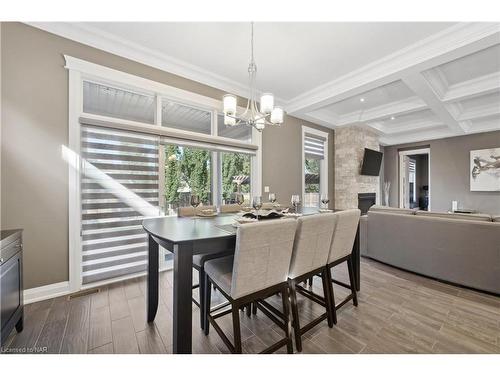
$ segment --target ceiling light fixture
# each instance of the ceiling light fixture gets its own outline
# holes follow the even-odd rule
[[[393,116],[390,117],[391,120],[395,120],[395,117]]]
[[[366,100],[364,98],[360,98],[360,102],[364,102]]]
[[[223,95],[223,102],[224,124],[227,126],[233,126],[242,125],[252,126],[261,132],[267,125],[281,125],[284,121],[284,110],[280,107],[274,106],[274,98],[273,94],[265,93],[260,96],[260,109],[258,109],[256,99],[256,79],[257,67],[254,58],[254,42],[253,21],[251,24],[251,59],[248,68],[250,87],[250,92],[245,111],[239,115],[237,112],[237,96],[230,94]]]

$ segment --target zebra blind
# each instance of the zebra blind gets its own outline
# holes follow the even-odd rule
[[[324,159],[324,147],[325,139],[309,135],[310,134],[305,134],[304,139],[304,150],[306,158],[319,159]]]
[[[82,249],[82,284],[89,283],[144,271],[147,265],[147,236],[142,227],[142,219],[146,216],[159,216],[159,176],[158,169],[159,155],[157,138],[110,129],[82,126],[81,141],[82,162],[81,169]]]

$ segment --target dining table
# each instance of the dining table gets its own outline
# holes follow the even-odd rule
[[[233,225],[237,214],[231,213],[225,214],[221,213],[212,217],[190,217],[168,216],[143,219],[143,227],[148,235],[147,295],[147,322],[153,322],[157,313],[159,298],[159,245],[173,254],[173,306],[172,310],[173,322],[173,353],[187,354],[192,352],[192,295],[193,255],[227,251],[235,247],[237,228]],[[360,262],[359,253],[359,227],[353,249],[353,268],[355,277],[356,289],[360,288],[359,277]],[[319,208],[304,208],[299,211],[303,215],[320,214]]]

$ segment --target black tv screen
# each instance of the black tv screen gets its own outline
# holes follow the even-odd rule
[[[378,176],[380,172],[380,168],[383,155],[383,153],[373,150],[365,148],[362,166],[361,171],[361,175]]]

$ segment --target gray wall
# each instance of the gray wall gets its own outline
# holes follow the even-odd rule
[[[63,54],[69,55],[210,97],[220,99],[224,93],[219,90],[56,36],[20,23],[1,23],[2,115],[1,172],[1,211],[2,229],[20,227],[25,229],[24,272],[25,288],[31,288],[68,280],[68,167],[61,157],[61,146],[68,144],[68,73],[64,66]],[[334,155],[333,131],[287,115],[282,128],[266,129],[263,134],[263,186],[267,186],[278,195],[278,201],[288,202],[291,194],[301,192],[301,124],[330,132],[330,202],[334,201],[333,169]]]
[[[416,143],[388,146],[384,147],[384,163],[385,181],[391,180],[390,205],[395,207],[399,205],[398,166],[398,150],[411,149],[417,147],[430,146],[430,183],[431,195],[430,202],[432,211],[446,211],[450,209],[452,200],[457,200],[460,207],[475,209],[483,213],[500,214],[500,192],[470,192],[470,150],[500,147],[500,131],[491,132],[468,135]]]

